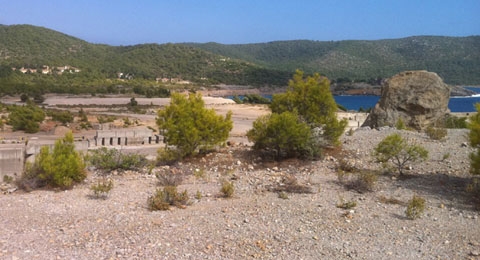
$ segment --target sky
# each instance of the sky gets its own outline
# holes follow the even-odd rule
[[[131,45],[149,43],[215,42],[229,44],[257,43],[284,40],[294,40],[301,39],[322,41],[390,39],[421,35],[458,36],[480,35],[480,0],[289,0],[114,0],[0,0],[0,25],[27,24],[49,28],[90,42],[114,45]]]

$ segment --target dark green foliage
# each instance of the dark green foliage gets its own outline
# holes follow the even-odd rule
[[[373,83],[371,79],[390,77],[402,71],[423,69],[436,72],[449,84],[467,84],[478,85],[480,81],[480,36],[460,37],[425,36],[416,36],[406,38],[386,40],[366,41],[362,40],[354,41],[310,41],[306,40],[280,41],[266,43],[225,45],[216,43],[196,44],[188,44],[194,47],[201,48],[210,52],[263,65],[268,68],[286,71],[292,71],[299,69],[311,73],[318,71],[332,79],[342,79],[349,82],[353,80]]]
[[[245,94],[241,103],[256,104],[270,104],[271,102],[271,100],[260,95],[256,94]],[[236,102],[238,103],[237,100]]]
[[[136,154],[125,154],[120,151],[116,149],[110,149],[103,147],[96,150],[91,150],[87,156],[86,159],[89,163],[97,168],[108,172],[119,169],[124,170],[137,170],[143,167],[147,164],[147,160],[144,155]]]
[[[83,181],[86,177],[85,165],[82,157],[75,149],[74,141],[72,133],[68,132],[64,138],[56,141],[53,149],[51,152],[48,146],[43,146],[37,156],[33,165],[27,168],[22,178],[23,187],[27,184],[34,183],[39,186],[46,186],[57,187],[63,189],[71,188],[74,184]],[[37,188],[31,186],[27,188]]]
[[[65,125],[68,123],[72,123],[74,118],[72,113],[70,111],[64,110],[66,111],[62,111],[50,110],[52,111],[48,111],[46,115],[51,116],[54,121],[58,121]]]
[[[170,104],[163,109],[158,111],[157,124],[161,133],[164,137],[164,142],[169,146],[175,146],[181,157],[188,156],[196,153],[200,150],[208,150],[217,145],[224,143],[227,139],[233,125],[231,118],[232,113],[228,112],[226,116],[217,115],[214,110],[205,108],[204,102],[200,94],[189,94],[188,98],[180,94],[172,94]]]
[[[289,87],[286,93],[274,95],[270,107],[273,113],[281,113],[287,111],[296,111],[301,118],[312,128],[321,127],[323,131],[322,137],[330,144],[338,144],[339,137],[344,133],[347,124],[347,120],[338,120],[336,114],[338,108],[336,103],[330,90],[330,84],[327,78],[322,77],[318,74],[304,78],[304,72],[297,70],[292,79],[289,83]]]
[[[23,106],[12,106],[8,107],[9,115],[7,123],[13,127],[13,131],[23,130],[27,133],[35,133],[39,131],[39,123],[45,119],[45,114],[42,109],[32,103],[28,103],[27,105]]]
[[[29,101],[29,96],[27,94],[23,93],[24,94],[21,94],[20,98],[21,102],[27,103],[25,102]]]
[[[130,100],[129,105],[129,106],[133,107],[138,105],[138,103],[133,96]]]
[[[409,163],[426,160],[428,157],[428,151],[421,146],[414,144],[409,144],[407,140],[400,135],[395,133],[388,136],[384,139],[375,147],[374,154],[376,160],[386,166],[390,163],[394,165],[401,176],[405,166]]]
[[[249,141],[254,142],[253,148],[256,150],[262,150],[271,151],[275,159],[294,157],[314,157],[319,154],[319,147],[316,147],[315,142],[312,137],[312,133],[309,126],[299,118],[297,114],[290,112],[284,112],[280,114],[275,113],[260,117],[253,123],[253,128],[246,133]]]

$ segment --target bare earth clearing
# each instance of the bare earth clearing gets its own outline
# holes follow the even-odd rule
[[[470,180],[468,155],[473,149],[460,145],[466,141],[466,130],[450,130],[446,141],[431,141],[425,134],[405,131],[400,133],[430,150],[430,158],[427,162],[413,165],[407,178],[398,179],[389,174],[381,175],[374,192],[361,193],[345,188],[338,180],[335,169],[339,159],[345,159],[360,169],[379,170],[370,155],[374,146],[389,134],[398,131],[393,129],[373,130],[358,129],[353,135],[342,137],[344,153],[333,151],[322,160],[311,162],[292,160],[279,163],[263,162],[244,145],[227,147],[202,159],[194,158],[173,167],[187,176],[178,190],[187,189],[191,204],[184,209],[174,208],[168,211],[148,211],[147,200],[159,186],[156,177],[147,171],[135,172],[111,173],[115,186],[106,199],[94,199],[89,187],[101,176],[93,170],[86,181],[70,190],[58,192],[41,190],[25,193],[20,191],[0,196],[0,259],[243,259],[247,258],[270,259],[480,259],[480,235],[479,214],[465,189]],[[235,127],[231,137],[239,143],[247,143],[244,134],[255,118],[269,112],[265,107],[229,104],[208,104],[223,114],[230,110],[234,112]],[[284,176],[294,175],[300,184],[310,187],[313,193],[301,194],[288,193],[288,199],[281,199],[271,187],[281,187]],[[428,207],[422,218],[409,221],[405,216],[405,203],[415,194],[425,197]],[[220,182],[225,179],[233,181],[235,188],[234,198],[227,199],[219,196]],[[357,201],[357,206],[349,210],[337,208],[342,198],[346,201]],[[155,115],[138,115],[144,125],[154,124]],[[192,173],[196,170],[205,172],[203,178],[194,177]],[[166,167],[157,167],[152,173],[171,170]],[[194,198],[197,191],[203,195],[201,199]],[[396,204],[386,203],[394,199],[398,200]],[[351,120],[351,127],[358,123]]]

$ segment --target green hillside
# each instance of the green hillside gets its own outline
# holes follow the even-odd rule
[[[290,71],[301,69],[307,72],[319,72],[332,79],[347,78],[351,80],[367,80],[373,78],[388,77],[405,70],[418,70],[422,69],[436,72],[447,82],[453,84],[480,84],[480,36],[462,37],[417,36],[399,39],[368,41],[333,41],[327,42],[300,40],[296,41],[282,41],[254,44],[225,45],[214,43],[208,43],[202,44],[190,43],[186,45],[203,49],[221,55],[248,61],[275,69]]]
[[[292,72],[284,72],[266,68],[252,63],[211,53],[201,49],[178,44],[143,44],[131,46],[113,46],[94,44],[45,28],[28,25],[18,25],[8,26],[0,25],[0,65],[4,67],[0,71],[0,93],[7,93],[20,92],[14,89],[41,87],[42,92],[62,91],[75,92],[91,92],[95,89],[111,85],[146,84],[145,81],[153,82],[158,78],[174,78],[189,81],[196,84],[207,85],[222,83],[260,86],[269,85],[285,85]],[[41,70],[45,65],[51,67],[70,66],[80,69],[79,73],[59,76],[54,73],[50,75],[42,75],[38,73],[30,73],[22,74],[17,70],[23,67],[37,70]],[[119,73],[129,76],[131,80],[118,82],[117,78]],[[8,72],[12,67],[17,68],[16,72]]]
[[[28,25],[0,26],[0,94],[63,92],[74,93],[114,93],[129,87],[141,93],[147,92],[140,87],[162,87],[164,84],[154,81],[159,78],[172,78],[189,81],[196,85],[207,86],[221,83],[228,84],[258,86],[285,86],[295,69],[301,69],[309,73],[318,72],[336,81],[367,81],[391,76],[401,71],[423,69],[436,72],[448,83],[480,85],[480,36],[464,37],[442,37],[424,36],[390,40],[366,41],[334,41],[326,42],[299,40],[251,44],[225,45],[216,43],[152,44],[142,44],[131,46],[113,46],[89,43],[80,39],[49,29]],[[64,66],[71,66],[79,71],[59,74],[57,69]],[[40,71],[48,65],[52,72],[44,74]],[[19,72],[21,67],[32,69],[27,73]],[[118,78],[120,72],[123,78]]]

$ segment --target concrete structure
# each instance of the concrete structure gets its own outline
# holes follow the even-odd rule
[[[12,176],[19,176],[22,174],[24,165],[25,155],[25,148],[26,148],[24,143],[11,143],[9,144],[0,144],[0,181],[2,181],[5,175]]]
[[[33,137],[26,142],[25,140],[21,141],[4,141],[4,143],[0,144],[0,182],[2,181],[5,175],[12,176],[19,176],[23,173],[25,162],[33,163],[35,161],[35,157],[40,151],[42,146],[48,146],[53,149],[56,140],[50,139],[46,140]],[[75,140],[75,147],[78,152],[87,152],[88,148],[88,140]]]
[[[160,135],[153,135],[153,131],[149,129],[137,129],[133,130],[109,130],[97,131],[92,145],[99,146],[124,146],[137,145],[154,144],[158,144],[161,140]]]
[[[33,137],[29,139],[3,140],[0,146],[0,183],[3,179],[3,176],[20,176],[23,172],[25,162],[35,162],[35,157],[40,151],[43,146],[48,146],[53,150],[56,139],[52,137],[39,138]],[[86,153],[89,148],[95,149],[95,147],[102,146],[116,148],[126,146],[135,146],[152,144],[159,144],[162,140],[161,135],[154,135],[152,130],[148,129],[120,129],[116,130],[98,130],[93,140],[82,138],[75,139],[75,149],[80,152]]]

